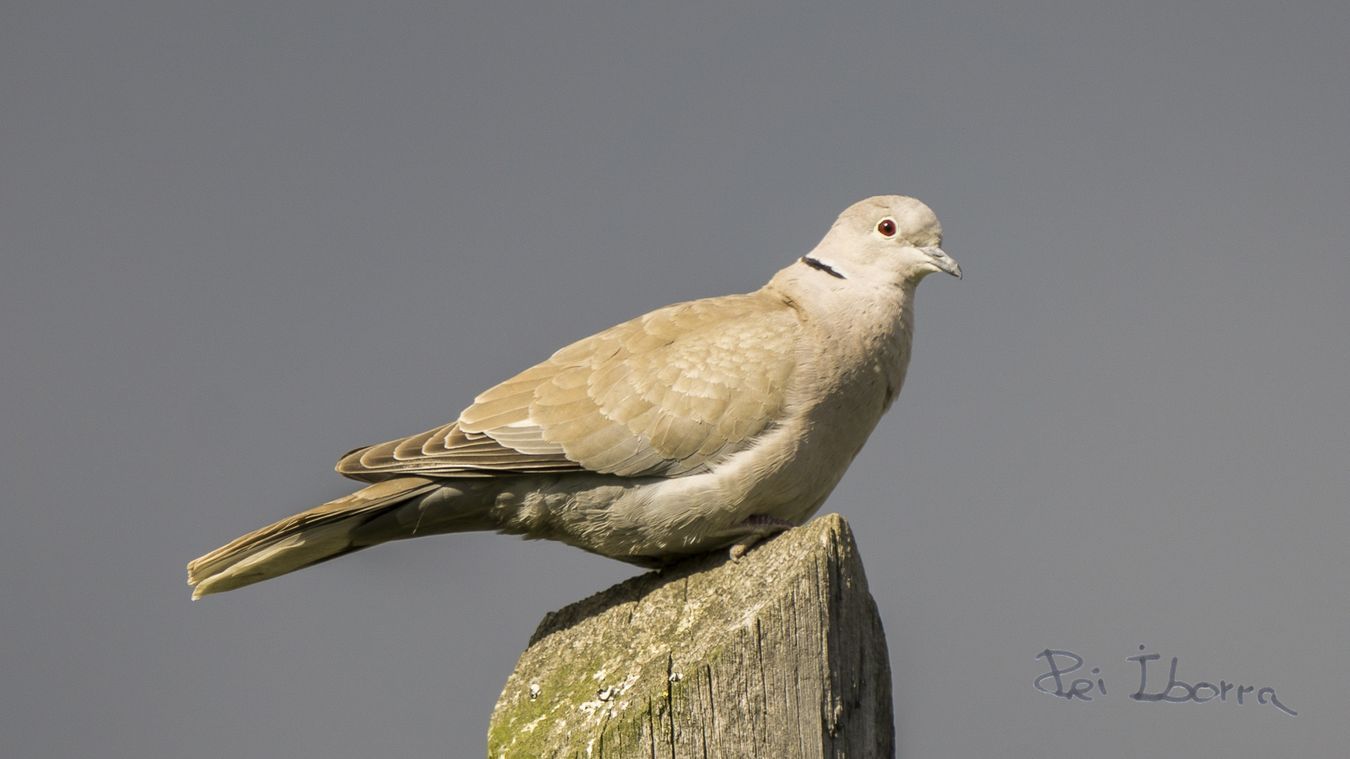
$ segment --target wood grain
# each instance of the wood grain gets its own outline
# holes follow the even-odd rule
[[[849,527],[839,515],[828,515],[785,533],[733,563],[720,554],[639,576],[546,616],[501,692],[489,729],[489,757],[641,757],[645,759],[696,757],[890,757],[894,752],[890,675],[884,634]]]

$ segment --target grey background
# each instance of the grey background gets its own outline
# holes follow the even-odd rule
[[[182,564],[238,534],[346,491],[330,467],[343,451],[445,422],[483,389],[574,339],[667,302],[751,289],[815,243],[841,208],[870,193],[913,193],[937,210],[966,281],[932,278],[921,287],[915,360],[904,392],[826,507],[852,520],[889,636],[903,757],[1335,756],[1346,747],[1349,613],[1350,261],[1350,8],[1348,4],[957,2],[777,9],[769,5],[570,3],[567,9],[500,3],[5,3],[0,14],[0,442],[4,524],[0,534],[0,754],[9,757],[477,757],[496,694],[541,615],[632,574],[632,568],[569,548],[490,535],[448,536],[381,548],[225,596],[189,603]],[[1138,645],[1181,660],[1182,677],[1271,685],[1299,717],[1252,704],[1135,704]],[[1031,688],[1044,647],[1073,649],[1105,672],[1108,697],[1068,704]]]

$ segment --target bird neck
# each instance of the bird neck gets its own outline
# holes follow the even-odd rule
[[[808,256],[781,270],[764,286],[764,290],[781,297],[799,311],[805,319],[822,324],[846,326],[850,332],[865,341],[889,341],[899,338],[907,345],[913,329],[913,302],[917,281],[904,279],[898,283],[870,281],[861,277],[837,276],[821,267],[830,267],[829,261],[808,260]]]

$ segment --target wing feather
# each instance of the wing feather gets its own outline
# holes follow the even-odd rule
[[[590,471],[630,477],[658,475],[674,476],[703,470],[746,446],[780,418],[796,358],[797,315],[790,305],[772,295],[757,293],[676,304],[624,323],[563,348],[543,362],[481,393],[456,421],[416,435],[353,451],[340,459],[337,470],[356,479],[378,480],[411,474],[451,477],[473,477]]]

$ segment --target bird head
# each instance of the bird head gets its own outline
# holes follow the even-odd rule
[[[932,210],[914,198],[896,195],[868,197],[842,212],[822,241],[800,262],[827,275],[843,280],[852,279],[901,285],[914,283],[931,273],[942,272],[961,278],[962,272],[957,262],[942,250],[942,228]]]

